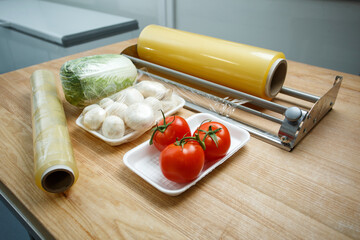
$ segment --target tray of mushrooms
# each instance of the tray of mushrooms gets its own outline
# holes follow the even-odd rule
[[[76,124],[85,130],[112,146],[116,146],[134,140],[150,129],[158,121],[163,119],[162,111],[165,116],[172,115],[184,106],[185,100],[159,82],[145,80],[101,100],[97,103],[85,107],[80,115],[76,120]]]

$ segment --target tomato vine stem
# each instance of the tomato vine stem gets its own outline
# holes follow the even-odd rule
[[[153,143],[153,139],[155,135],[156,132],[158,131],[162,133],[164,133],[168,126],[174,122],[175,120],[175,115],[173,116],[173,120],[170,122],[166,124],[165,116],[163,111],[161,110],[160,110],[162,114],[163,118],[163,120],[164,124],[159,126],[157,121],[156,125],[157,126],[152,129],[153,132],[151,137],[150,140],[149,144],[152,145]]]

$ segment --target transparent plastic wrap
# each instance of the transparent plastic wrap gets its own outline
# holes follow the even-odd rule
[[[164,85],[167,89],[171,89],[186,102],[185,108],[195,109],[190,105],[198,106],[209,111],[231,119],[253,125],[260,128],[260,127],[274,134],[278,133],[274,130],[277,126],[277,123],[263,119],[259,122],[258,114],[266,118],[265,114],[270,115],[270,117],[280,118],[284,117],[281,114],[257,107],[251,104],[251,101],[240,98],[235,98],[204,88],[197,88],[192,85],[182,83],[179,79],[173,78],[169,76],[164,76],[151,72],[144,68],[138,69],[139,74],[143,75],[143,79],[149,78],[153,81],[156,81]],[[253,112],[253,108],[263,112]]]
[[[79,175],[75,160],[73,155],[73,151],[67,127],[66,119],[63,107],[58,95],[54,77],[50,71],[44,70],[37,70],[32,75],[30,80],[32,93],[32,123],[33,135],[34,163],[35,181],[38,187],[43,190],[54,193],[62,192],[70,188],[76,181]]]
[[[134,85],[102,99],[95,103],[86,107],[76,121],[77,125],[104,141],[110,145],[115,146],[134,140],[150,129],[159,121],[163,118],[162,112],[167,116],[175,113],[184,106],[185,102],[183,98],[179,97],[173,88],[167,88],[164,84],[146,76],[143,70],[139,70],[138,78]]]
[[[80,107],[84,107],[98,101],[103,98],[128,87],[134,84],[137,74],[136,68],[134,65],[129,59],[124,56],[116,54],[104,54],[84,57],[68,61],[63,64],[60,70],[60,76],[66,100],[73,105]]]

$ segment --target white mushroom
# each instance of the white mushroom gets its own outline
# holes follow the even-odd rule
[[[91,105],[90,105],[86,107],[83,109],[82,114],[84,115],[89,111],[92,109],[99,107],[101,107],[97,104],[93,104]]]
[[[155,117],[155,119],[161,119],[162,116],[161,111],[163,109],[163,105],[161,101],[154,97],[148,97],[143,101],[146,105],[147,104],[153,109]]]
[[[129,106],[135,103],[138,103],[143,101],[144,99],[143,95],[136,89],[131,87],[121,91],[116,97],[116,102],[120,102],[125,104]]]
[[[99,106],[90,110],[84,115],[83,119],[83,123],[85,127],[91,130],[95,130],[99,129],[104,120],[106,116],[106,111]]]
[[[128,107],[125,114],[124,120],[126,125],[130,128],[134,130],[146,130],[151,127],[154,123],[155,120],[154,113],[152,109],[148,104],[142,103],[135,103]]]
[[[100,100],[99,105],[101,107],[104,109],[105,109],[114,103],[115,102],[111,99],[109,98],[102,98],[104,99]]]
[[[114,102],[112,105],[105,109],[107,113],[107,116],[114,115],[120,117],[122,119],[124,118],[125,112],[128,107],[126,104],[119,102]]]
[[[123,120],[117,116],[107,116],[104,121],[101,128],[102,134],[106,137],[110,139],[115,139],[123,137],[125,132],[125,126]]]
[[[158,82],[153,81],[149,81],[145,80],[146,81],[141,81],[141,82],[135,85],[135,88],[141,92],[141,93],[145,98],[150,97],[154,97],[160,100],[164,97],[167,91],[167,88],[162,84]]]

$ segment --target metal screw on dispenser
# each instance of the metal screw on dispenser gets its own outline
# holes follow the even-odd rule
[[[285,144],[289,143],[290,141],[288,137],[286,136],[281,136],[280,139],[281,142]]]
[[[302,115],[302,112],[300,108],[293,106],[295,107],[289,107],[285,112],[285,116],[287,120],[291,122],[295,122],[299,120],[299,119]]]
[[[284,119],[282,124],[278,133],[279,138],[282,144],[287,145],[291,145],[296,138],[299,129],[302,122],[306,115],[306,113],[302,111],[299,107],[294,106],[292,107],[288,107],[284,112],[285,119]]]

